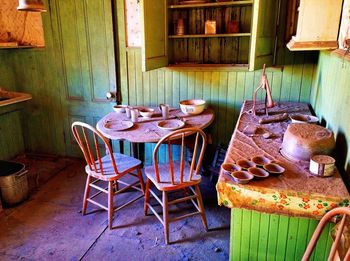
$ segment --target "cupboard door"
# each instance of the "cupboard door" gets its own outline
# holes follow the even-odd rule
[[[147,71],[163,67],[168,65],[167,30],[167,0],[141,0],[141,10],[142,34],[142,70]]]
[[[264,65],[269,66],[273,65],[276,37],[276,29],[278,6],[279,1],[273,0],[255,0],[254,2],[253,11],[252,26],[251,45],[249,63],[249,70],[251,71],[261,69]]]

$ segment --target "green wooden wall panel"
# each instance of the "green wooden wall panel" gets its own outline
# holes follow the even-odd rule
[[[350,62],[341,58],[335,56],[328,52],[321,52],[317,68],[314,73],[314,87],[311,94],[311,102],[318,116],[322,119],[326,126],[334,131],[336,142],[335,154],[337,167],[342,173],[348,185],[350,180],[350,119],[349,115],[350,93],[349,87],[350,79]]]
[[[141,60],[141,51],[137,48],[128,48],[126,51],[128,58],[128,65],[127,69],[129,82],[128,95],[131,104],[137,104],[141,100],[139,96],[143,97],[143,105],[157,105],[160,103],[171,101],[172,106],[178,107],[178,102],[181,100],[195,98],[202,98],[206,100],[210,106],[214,109],[216,116],[214,123],[210,129],[215,144],[221,143],[228,144],[230,138],[239,113],[241,104],[246,99],[252,99],[253,92],[258,85],[260,79],[261,71],[249,72],[221,71],[204,71],[199,69],[185,70],[160,69],[142,73],[141,72],[140,66],[135,67],[135,60]],[[287,64],[280,70],[268,71],[267,74],[272,90],[274,100],[279,101],[308,101],[311,93],[316,56],[301,52],[303,53],[287,53],[285,59]],[[259,91],[258,98],[263,99],[264,93]],[[150,163],[147,156],[146,164]],[[141,73],[142,77],[138,76]]]
[[[249,210],[239,209],[231,209],[230,260],[238,261],[241,260],[274,260],[278,261],[301,260],[305,250],[318,223],[318,220],[263,213]],[[331,242],[330,231],[334,224],[330,224],[325,227],[312,256],[311,260],[326,260],[331,246]]]
[[[95,99],[104,99],[105,91],[110,90],[115,82],[114,54],[110,0],[94,1],[90,0],[78,1],[71,5],[68,0],[44,1],[50,10],[43,15],[45,33],[46,47],[40,50],[12,50],[0,51],[0,85],[7,84],[8,88],[29,92],[35,98],[28,104],[24,114],[23,133],[27,151],[50,153],[64,155],[77,155],[71,144],[69,136],[69,117],[74,116],[88,116],[87,120],[93,122],[93,118],[100,117],[111,109],[111,104],[90,102]],[[123,17],[123,0],[117,0],[118,40],[118,48],[120,60],[120,79],[123,103],[155,106],[164,101],[176,107],[180,100],[191,98],[204,98],[216,113],[215,122],[209,129],[212,134],[214,145],[220,143],[228,143],[244,99],[251,99],[253,91],[257,86],[261,71],[252,72],[218,71],[204,71],[197,69],[186,71],[166,69],[159,69],[144,73],[141,72],[141,51],[137,48],[125,48],[124,26],[120,17]],[[306,53],[292,53],[282,50],[287,54],[278,60],[285,65],[280,71],[267,72],[272,88],[273,96],[276,101],[283,100],[308,101],[312,88],[312,79],[317,56]],[[151,163],[150,154],[153,146],[145,147],[146,163]],[[240,13],[241,17],[249,17],[247,10]],[[130,147],[126,146],[126,152],[130,153]],[[79,96],[82,101],[72,99]],[[40,132],[44,138],[37,137]]]
[[[9,159],[19,154],[24,152],[24,143],[22,131],[21,120],[22,120],[20,111],[14,110],[15,111],[5,113],[0,115],[0,159]]]

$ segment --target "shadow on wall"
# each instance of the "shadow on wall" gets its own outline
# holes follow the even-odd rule
[[[350,164],[347,160],[348,150],[347,144],[348,144],[346,136],[343,131],[340,130],[337,134],[336,138],[336,142],[335,153],[334,155],[336,160],[336,165],[343,178],[344,182],[346,185],[348,190],[350,191],[350,181],[349,183],[350,177]]]

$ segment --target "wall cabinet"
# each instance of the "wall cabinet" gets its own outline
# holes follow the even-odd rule
[[[33,12],[23,12],[17,11],[18,1],[16,0],[0,0],[0,48],[17,48],[40,47],[45,47],[43,27],[42,22],[41,13]]]
[[[272,65],[274,58],[276,39],[276,28],[280,1],[272,0],[256,0],[230,1],[198,0],[194,1],[184,0],[142,0],[140,5],[142,32],[142,70],[146,71],[167,66],[245,66],[250,70],[261,69],[263,64]],[[211,34],[205,34],[205,27],[206,21],[214,21],[216,32]]]
[[[335,49],[338,47],[337,42],[338,32],[340,20],[342,5],[343,0],[289,0],[289,18],[287,30],[293,32],[294,35],[287,45],[288,48],[293,51],[306,50],[316,50]]]

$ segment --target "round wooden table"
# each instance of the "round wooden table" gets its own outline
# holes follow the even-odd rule
[[[140,116],[138,119],[139,121],[135,123],[132,127],[126,130],[121,131],[117,131],[112,129],[106,128],[105,125],[109,122],[121,120],[126,120],[131,121],[131,119],[127,118],[125,113],[120,113],[112,112],[108,114],[98,121],[96,128],[106,137],[113,140],[126,140],[133,143],[156,143],[163,137],[171,131],[161,129],[157,126],[158,122],[164,120],[161,116],[159,109],[158,109],[152,118],[144,118]],[[196,127],[202,129],[206,128],[213,122],[214,118],[214,111],[208,108],[204,110],[201,114],[197,115],[186,115],[182,113],[180,109],[175,109],[170,111],[170,119],[174,119],[179,118],[185,122],[185,126],[182,128],[192,127]]]

